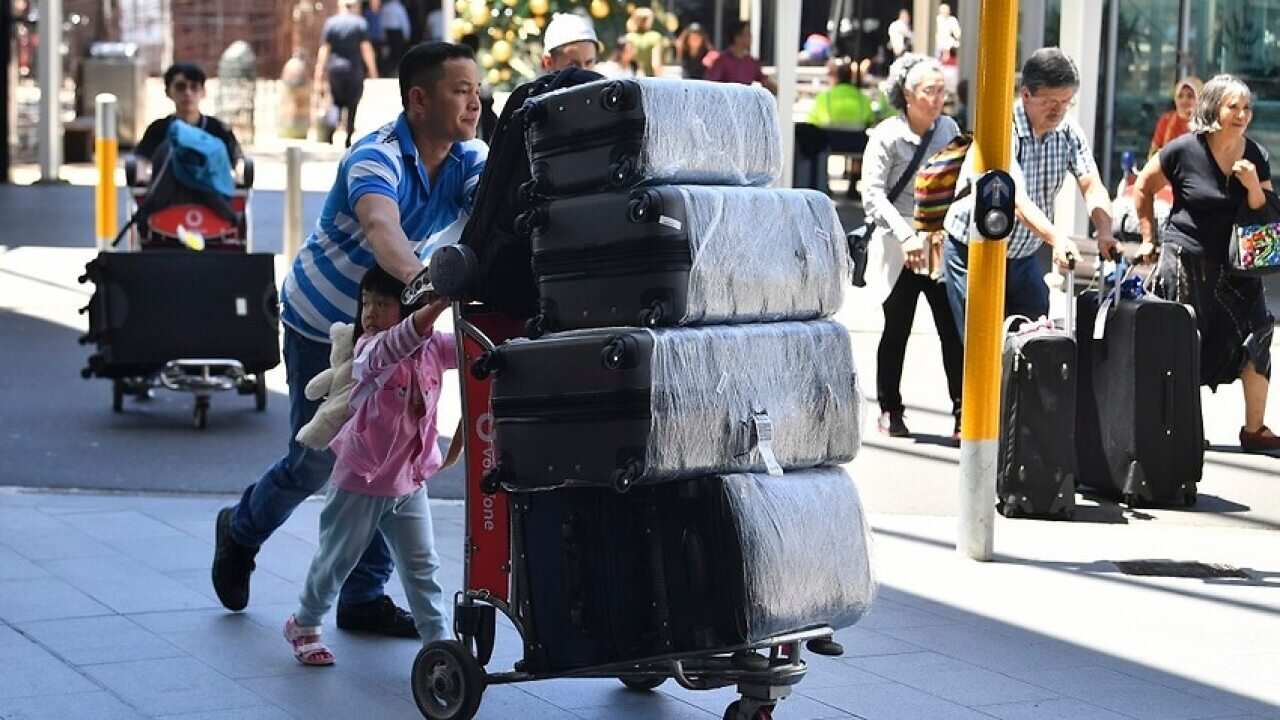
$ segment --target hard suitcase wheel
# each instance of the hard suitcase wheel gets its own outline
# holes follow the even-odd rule
[[[412,690],[416,705],[427,720],[470,720],[478,710],[486,684],[485,673],[478,661],[457,641],[449,640],[432,642],[421,650],[416,657],[411,674]]]
[[[665,682],[666,678],[659,677],[627,676],[622,676],[618,678],[622,684],[629,690],[637,692],[646,692],[654,690]]]

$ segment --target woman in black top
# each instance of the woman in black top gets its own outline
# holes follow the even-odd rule
[[[708,54],[712,49],[705,31],[701,25],[695,22],[690,24],[678,37],[676,41],[677,58],[682,70],[682,78],[687,79],[704,79],[707,70],[705,60]]]
[[[1252,92],[1243,82],[1230,75],[1218,75],[1205,85],[1191,119],[1191,132],[1167,144],[1145,167],[1136,182],[1135,198],[1143,241],[1142,255],[1148,258],[1162,245],[1153,288],[1158,296],[1193,306],[1201,338],[1201,383],[1212,388],[1242,379],[1245,401],[1245,424],[1238,435],[1244,452],[1280,451],[1280,439],[1263,424],[1271,366],[1270,347],[1274,321],[1265,304],[1262,283],[1257,278],[1237,276],[1225,270],[1234,219],[1243,205],[1256,210],[1266,203],[1265,191],[1272,191],[1271,172],[1267,151],[1244,135],[1252,118]],[[1166,184],[1171,185],[1174,200],[1171,213],[1156,236],[1152,198]]]

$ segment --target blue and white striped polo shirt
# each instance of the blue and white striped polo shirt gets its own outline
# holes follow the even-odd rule
[[[388,124],[357,141],[340,161],[337,179],[328,194],[320,218],[292,266],[282,288],[282,322],[309,339],[329,343],[328,328],[335,322],[353,322],[362,277],[376,262],[353,210],[358,200],[367,194],[381,194],[398,202],[401,226],[419,258],[424,257],[428,237],[454,222],[463,210],[469,210],[487,155],[487,146],[479,140],[455,143],[438,172],[433,186],[420,162],[406,118],[402,113],[396,122]]]

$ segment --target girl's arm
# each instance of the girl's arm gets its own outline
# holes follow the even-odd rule
[[[353,378],[358,384],[377,377],[385,370],[393,366],[413,352],[432,336],[431,329],[437,319],[449,306],[448,299],[438,298],[419,309],[390,329],[362,342],[357,349],[353,366]]]

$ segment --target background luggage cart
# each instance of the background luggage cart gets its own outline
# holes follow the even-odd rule
[[[419,710],[430,720],[465,720],[475,715],[486,686],[560,677],[616,678],[629,688],[640,691],[652,690],[671,678],[689,690],[712,689],[736,684],[742,696],[725,710],[725,720],[769,720],[774,707],[807,672],[801,648],[806,642],[812,651],[839,652],[830,639],[835,631],[829,626],[815,627],[713,652],[690,652],[567,670],[542,670],[537,659],[543,645],[556,639],[540,637],[533,617],[526,551],[517,504],[521,499],[485,482],[496,461],[489,398],[492,381],[477,362],[498,343],[524,334],[524,320],[489,311],[480,306],[456,303],[454,316],[460,356],[464,426],[464,455],[466,482],[466,514],[464,588],[455,598],[454,630],[457,640],[433,642],[418,653],[412,672],[412,690]],[[485,667],[493,656],[498,611],[508,619],[522,638],[523,656],[509,672],[488,672]]]
[[[128,251],[157,258],[122,264],[116,253],[104,253],[91,263],[79,282],[95,281],[100,290],[82,311],[90,316],[90,327],[80,344],[97,343],[100,350],[82,371],[82,377],[101,376],[112,380],[112,410],[122,413],[126,395],[146,401],[157,388],[194,394],[193,425],[198,429],[207,428],[212,393],[230,391],[253,396],[256,410],[264,411],[268,402],[265,371],[279,363],[278,312],[271,256],[252,256],[250,204],[254,171],[253,160],[244,157],[230,204],[237,217],[231,221],[181,188],[171,194],[171,205],[152,208],[138,224],[131,220],[147,200],[152,177],[134,156],[125,159],[130,213]],[[128,312],[157,303],[189,304],[188,325],[166,313],[133,324],[153,327],[127,329]],[[193,272],[189,279],[198,281],[206,296],[190,295],[191,285],[165,277],[172,272]],[[187,357],[168,357],[163,347],[201,348]],[[192,336],[192,343],[155,342],[164,333]],[[206,253],[193,253],[188,244],[194,238]],[[269,290],[248,286],[260,280]],[[102,292],[112,281],[117,283],[111,291]],[[226,284],[212,280],[221,276],[228,278]]]

